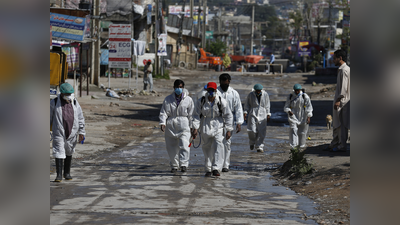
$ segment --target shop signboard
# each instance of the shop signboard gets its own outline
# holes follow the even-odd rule
[[[109,29],[109,68],[130,68],[131,66],[131,24],[110,24]]]
[[[168,9],[169,10],[169,14],[174,15],[180,15],[180,14],[182,11],[183,6],[181,5],[170,5]],[[199,6],[193,6],[193,24],[197,24],[198,16],[198,12]],[[190,7],[189,5],[185,5],[185,11],[184,9],[185,15],[185,17],[190,17]],[[206,25],[208,25],[208,11],[209,7],[206,7]],[[203,20],[203,15],[204,15],[202,11],[203,10],[203,6],[200,7],[201,12],[200,15],[200,19]]]
[[[86,22],[86,18],[72,16],[54,13],[50,13],[50,24],[52,27],[52,36],[54,37],[68,39],[70,40],[83,41],[85,32],[85,31],[90,28],[87,28],[88,24]]]
[[[298,56],[302,57],[303,56],[311,56],[311,52],[309,48],[305,48],[302,46],[306,46],[309,45],[309,41],[299,41],[298,44]]]

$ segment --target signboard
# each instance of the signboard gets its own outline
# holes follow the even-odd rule
[[[54,13],[50,13],[50,24],[52,27],[52,36],[55,37],[68,39],[72,40],[83,41],[85,32],[87,28],[86,18],[77,17],[73,16]]]
[[[131,66],[131,24],[110,24],[109,29],[109,68],[130,68]]]
[[[205,33],[206,39],[213,39],[213,31],[206,31],[206,35]]]
[[[50,49],[52,49],[52,27],[50,24]]]
[[[335,65],[333,60],[334,52],[336,51],[332,50],[330,51],[328,51],[328,55],[327,66],[330,67],[335,67]]]
[[[158,40],[159,41],[157,54],[159,56],[167,56],[167,48],[166,50],[167,42],[167,34],[163,33],[159,35]]]
[[[180,15],[180,14],[182,11],[183,6],[181,5],[170,5],[168,9],[169,10],[169,14],[176,15]],[[198,14],[198,12],[199,6],[193,6],[193,24],[197,24]],[[190,6],[186,5],[185,6],[185,17],[190,17]],[[206,15],[206,25],[208,25],[208,10],[209,8],[207,6]],[[203,20],[203,16],[204,14],[202,11],[200,14],[200,19]],[[201,12],[203,8],[204,7],[200,7]]]
[[[343,14],[343,18],[342,25],[344,27],[350,27],[350,10],[345,10]]]
[[[298,56],[302,57],[303,56],[311,56],[311,52],[310,49],[304,48],[302,47],[308,45],[309,45],[309,41],[299,41],[298,44]]]

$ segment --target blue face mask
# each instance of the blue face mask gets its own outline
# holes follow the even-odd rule
[[[213,91],[208,91],[208,93],[210,97],[214,97],[215,92]]]
[[[178,95],[182,94],[183,90],[182,88],[175,88],[175,94]]]

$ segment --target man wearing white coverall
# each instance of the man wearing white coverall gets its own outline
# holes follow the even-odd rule
[[[260,84],[256,84],[254,87],[254,91],[250,92],[247,97],[244,106],[244,118],[247,119],[247,129],[249,138],[250,150],[256,149],[258,153],[259,152],[263,152],[264,141],[266,134],[267,126],[267,122],[269,122],[271,114],[270,111],[270,103],[269,96],[267,92],[263,90],[263,86]]]
[[[60,84],[60,92],[62,93],[50,102],[50,124],[52,124],[52,130],[53,140],[52,144],[53,148],[53,157],[55,158],[57,175],[55,182],[61,182],[63,175],[66,180],[72,180],[70,173],[72,155],[75,151],[75,147],[77,143],[79,134],[79,142],[83,141],[85,134],[85,122],[81,108],[77,100],[73,96],[74,90],[72,86],[67,83]],[[64,168],[64,174],[61,173]]]
[[[239,133],[241,130],[241,125],[244,120],[243,116],[243,112],[240,98],[239,93],[231,87],[229,86],[231,79],[231,75],[224,73],[219,76],[220,85],[217,89],[219,93],[227,102],[230,110],[234,116],[234,119],[232,125],[233,128],[236,121],[236,133]],[[225,139],[223,140],[225,149],[224,156],[224,162],[222,172],[228,172],[229,170],[231,150],[231,138],[227,140]],[[226,132],[224,129],[224,135]]]
[[[312,113],[313,109],[310,98],[307,94],[302,92],[302,86],[299,84],[295,84],[293,88],[294,93],[290,94],[287,99],[284,107],[284,111],[288,114],[288,119],[290,127],[289,138],[290,146],[293,148],[297,146],[304,148],[306,145],[306,138],[309,126],[310,119],[313,115]]]
[[[192,116],[194,105],[191,97],[189,97],[186,89],[184,89],[184,81],[177,79],[174,83],[174,92],[165,98],[159,116],[161,129],[165,134],[166,147],[170,158],[171,172],[173,173],[177,172],[179,165],[182,172],[186,172],[189,162],[190,150],[189,143],[191,134],[190,129],[192,125]]]
[[[231,136],[231,132],[233,129],[232,125],[233,117],[231,112],[225,99],[222,98],[217,92],[217,84],[213,82],[209,82],[207,85],[207,92],[204,98],[200,99],[197,101],[193,115],[193,130],[192,134],[193,138],[196,138],[198,129],[201,134],[202,147],[205,158],[205,168],[206,172],[205,176],[210,177],[212,171],[212,175],[216,176],[220,176],[219,170],[221,171],[224,161],[224,147],[223,140],[224,138],[229,139]],[[225,138],[223,133],[224,127],[227,131]]]

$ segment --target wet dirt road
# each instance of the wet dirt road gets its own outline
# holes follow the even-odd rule
[[[278,159],[280,154],[288,154],[288,130],[284,124],[287,120],[282,111],[285,98],[296,80],[305,82],[303,76],[293,78],[281,76],[272,77],[258,76],[234,75],[231,84],[241,95],[242,103],[254,84],[260,82],[270,95],[273,117],[267,132],[264,154],[249,150],[246,126],[242,126],[242,132],[233,135],[232,140],[231,170],[227,173],[221,173],[221,177],[204,178],[204,158],[201,147],[197,149],[191,148],[190,164],[187,173],[170,174],[169,161],[163,135],[158,128],[150,127],[146,131],[151,133],[143,138],[131,141],[128,145],[111,148],[107,151],[98,151],[94,148],[91,153],[80,155],[80,160],[74,160],[72,170],[73,180],[54,184],[54,171],[50,177],[51,199],[51,209],[50,220],[51,224],[316,224],[315,220],[307,219],[318,213],[315,202],[283,186],[274,186],[275,181],[270,179],[270,171],[275,169],[281,163]],[[186,88],[195,93],[211,79],[216,82],[219,74],[199,75],[194,78],[178,74],[186,83]],[[170,81],[159,81],[155,88],[163,95],[153,100],[153,104],[161,104],[163,99],[172,91],[173,76]],[[310,128],[310,132],[317,132],[323,128],[323,116],[315,118],[315,126]],[[90,129],[95,129],[88,126],[88,135],[90,138]],[[157,115],[153,115],[153,120],[157,121]],[[78,146],[77,152],[84,147]],[[323,99],[320,104],[325,104]]]

